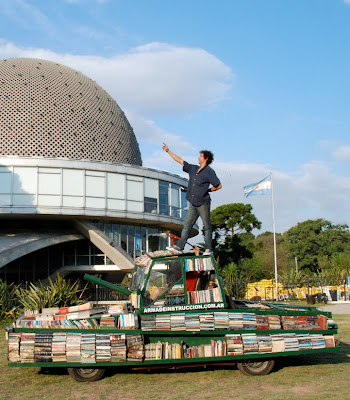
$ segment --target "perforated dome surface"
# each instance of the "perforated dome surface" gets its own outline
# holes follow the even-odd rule
[[[132,128],[123,112],[114,100],[97,84],[82,73],[65,66],[45,60],[25,58],[0,60],[0,156],[25,156],[58,157],[122,163],[136,165],[142,165],[140,149]]]

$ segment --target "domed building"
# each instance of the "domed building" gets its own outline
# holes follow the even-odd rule
[[[133,267],[133,259],[145,252],[164,248],[170,242],[165,233],[168,229],[176,234],[180,233],[186,213],[187,205],[185,198],[187,180],[177,175],[143,167],[139,146],[132,128],[120,107],[103,88],[83,74],[66,66],[45,60],[25,58],[0,59],[0,278],[10,282],[33,282],[55,276],[57,272],[64,276],[80,276],[84,273],[99,274],[105,278],[117,282]]]

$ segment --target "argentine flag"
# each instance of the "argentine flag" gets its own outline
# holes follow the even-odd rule
[[[265,178],[257,183],[254,183],[243,187],[244,193],[244,197],[247,197],[257,195],[266,195],[271,194],[271,177],[270,175]]]

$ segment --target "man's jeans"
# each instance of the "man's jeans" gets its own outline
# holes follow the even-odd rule
[[[212,227],[210,217],[210,201],[197,207],[190,204],[181,234],[181,237],[176,244],[183,251],[191,230],[197,219],[200,215],[203,225],[204,236],[205,242],[205,249],[212,249]]]

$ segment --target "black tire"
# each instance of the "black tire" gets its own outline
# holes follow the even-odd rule
[[[88,382],[101,380],[104,375],[105,371],[105,369],[101,368],[68,368],[68,372],[70,376],[74,379],[79,382]]]
[[[260,376],[269,374],[273,368],[275,363],[275,360],[263,360],[261,361],[260,361],[237,362],[237,366],[238,368],[243,374],[253,376]]]

